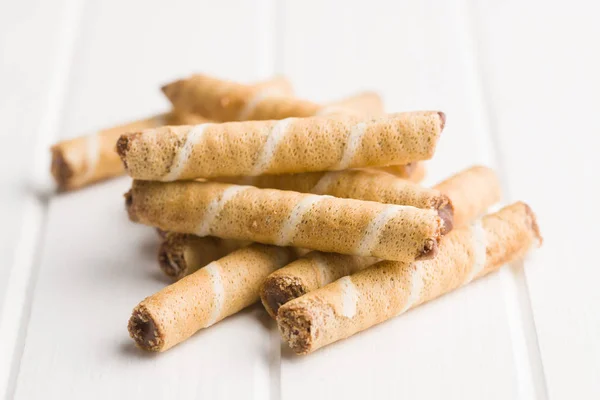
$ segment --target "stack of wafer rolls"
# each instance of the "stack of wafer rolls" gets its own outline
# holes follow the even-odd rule
[[[475,222],[471,226],[457,229],[444,237],[438,256],[432,260],[410,263],[384,261],[288,302],[279,309],[277,317],[278,327],[283,338],[297,354],[307,354],[336,341],[343,339],[451,291],[491,272],[503,265],[524,257],[529,250],[540,245],[542,240],[534,213],[525,203],[518,202]]]
[[[254,244],[238,250],[214,262],[145,299],[135,307],[128,325],[129,333],[139,347],[153,351],[164,351],[186,339],[199,330],[210,326],[228,316],[258,301],[259,296],[257,288],[268,274],[291,261],[295,256],[295,251],[289,248]]]
[[[318,115],[326,115],[349,112],[348,108],[357,113],[369,115],[380,114],[383,108],[381,100],[377,94],[372,92],[367,92],[342,102],[335,102],[324,106],[319,104],[289,96],[282,96],[280,92],[261,91],[250,86],[197,73],[189,78],[176,81],[166,85],[162,88],[163,92],[171,102],[174,108],[189,113],[202,115],[215,121],[276,120],[292,117],[306,117]]]
[[[51,147],[52,160],[51,167],[51,172],[59,189],[63,191],[78,189],[92,183],[124,174],[124,170],[121,160],[114,150],[116,142],[121,135],[128,132],[154,128],[166,125],[198,124],[210,121],[204,116],[175,109],[171,112],[157,115],[144,119],[128,123],[91,134],[59,142]],[[292,96],[292,90],[290,82],[280,76],[272,79],[249,86],[258,93],[266,92],[283,96]],[[355,98],[350,98],[351,104],[360,104],[360,95]]]
[[[373,265],[377,259],[314,251],[271,274],[265,281],[261,289],[261,300],[266,310],[272,317],[276,316],[280,306],[295,298],[317,289],[338,279]],[[499,180],[492,169],[481,166],[473,166],[439,183],[432,189],[428,189],[429,193],[437,193],[436,197],[442,196],[446,199],[450,199],[453,206],[453,214],[459,218],[453,217],[453,226],[461,227],[467,224],[476,217],[482,214],[491,206],[500,200],[501,192]],[[381,181],[382,187],[391,188],[395,186],[389,181]],[[380,198],[381,202],[393,202],[393,198],[388,195]],[[364,185],[374,196],[379,192],[375,189]],[[421,208],[427,208],[426,204],[420,203]],[[373,180],[374,185],[380,182]],[[439,193],[440,188],[445,194]],[[464,196],[465,191],[470,196]]]
[[[374,201],[392,204],[413,206],[419,208],[435,210],[444,221],[442,233],[446,233],[453,227],[453,207],[449,197],[435,189],[429,189],[381,171],[373,170],[348,170],[344,171],[297,174],[289,175],[267,175],[255,177],[216,179],[224,182],[243,183],[262,188],[268,188],[326,195],[337,197]],[[239,247],[243,242],[232,240],[224,240],[212,237],[201,238],[196,235],[169,233],[159,252],[159,265],[167,275],[177,279],[195,271],[212,261]],[[466,188],[470,179],[462,179],[462,174],[471,174],[469,169],[451,180],[461,180],[457,183]],[[495,179],[491,179],[486,187],[496,193],[494,187]],[[469,201],[474,202],[479,196],[470,196]],[[493,171],[480,167],[493,177]]]

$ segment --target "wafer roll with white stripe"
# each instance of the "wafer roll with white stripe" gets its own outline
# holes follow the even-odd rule
[[[77,189],[92,183],[124,174],[124,169],[122,163],[114,148],[119,137],[126,132],[158,127],[167,124],[169,114],[162,114],[156,116],[107,129],[93,134],[59,142],[51,147],[52,158],[51,171],[59,190],[65,191]]]
[[[356,272],[372,265],[378,260],[370,258],[342,255],[331,253],[311,252],[270,275],[265,281],[261,289],[261,301],[270,315],[275,317],[280,306],[295,298],[317,289],[338,279]],[[458,173],[435,186],[442,187],[450,194],[456,197],[457,201],[455,212],[462,217],[455,226],[462,227],[483,213],[492,205],[500,200],[500,190],[499,183],[494,172],[486,167],[472,167]],[[484,174],[488,179],[480,179]]]
[[[268,274],[292,260],[295,256],[294,249],[254,244],[236,251],[214,262],[145,299],[134,308],[128,327],[131,336],[142,349],[154,351],[164,351],[185,340],[201,329],[206,328],[256,302],[259,297],[258,292],[261,282]]]
[[[279,88],[255,86],[220,79],[201,74],[196,74],[186,79],[182,79],[168,84],[162,87],[162,91],[171,102],[175,109],[192,114],[198,114],[215,121],[234,121],[274,119],[280,119],[292,116],[310,116],[315,115],[316,111],[310,107],[315,106],[318,111],[319,106],[310,102],[305,102],[306,111],[302,111],[301,107],[295,107],[296,114],[281,116],[279,115],[290,107],[286,105],[289,101],[296,105],[298,100],[290,96],[291,91],[289,82],[284,78],[280,78],[281,82],[280,86],[288,85],[288,90],[279,90]],[[271,110],[269,115],[264,115],[264,101],[273,99],[278,104],[277,108],[278,112]]]
[[[212,236],[325,251],[407,261],[429,258],[435,254],[444,223],[436,211],[403,206],[270,189],[260,189],[250,186],[242,186],[213,182],[184,181],[169,183],[146,181],[134,181],[128,196],[130,216],[132,220],[173,232],[190,233],[200,236]]]
[[[195,235],[168,232],[165,236],[164,240],[159,249],[158,256],[159,265],[162,271],[168,276],[178,280],[194,272],[212,262],[217,260],[238,249],[248,244],[248,242],[223,239],[210,236],[204,237],[199,237]]]
[[[166,181],[227,176],[254,176],[258,175],[340,170],[359,167],[397,165],[431,158],[444,124],[443,113],[425,111],[393,114],[371,119],[367,119],[344,115],[333,117],[290,118],[278,121],[254,121],[157,128],[142,131],[121,136],[117,144],[117,150],[129,174],[136,179]]]
[[[452,221],[453,209],[452,204],[447,196],[434,189],[430,189],[381,171],[375,170],[358,170],[331,171],[284,175],[263,175],[254,177],[223,179],[218,178],[215,180],[237,184],[246,184],[261,188],[268,188],[332,196],[342,198],[347,198],[379,202],[382,203],[413,206],[419,208],[435,210],[444,220],[444,234],[452,229]]]
[[[283,338],[297,354],[307,354],[326,345],[345,338],[391,318],[421,304],[451,291],[497,269],[504,264],[524,257],[527,252],[542,242],[534,214],[525,203],[516,203],[496,213],[486,216],[469,227],[456,229],[443,238],[438,256],[432,260],[410,263],[384,261],[291,301],[281,307],[277,317],[278,327]]]
[[[501,200],[501,187],[499,179],[494,170],[483,166],[473,166],[456,174],[433,187],[448,196],[451,200],[455,208],[454,217],[455,226],[460,226],[466,224],[474,218],[484,213],[487,208]]]

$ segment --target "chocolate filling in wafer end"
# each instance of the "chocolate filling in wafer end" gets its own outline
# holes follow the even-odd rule
[[[443,220],[443,225],[441,230],[441,234],[444,235],[448,233],[453,229],[454,223],[454,208],[450,200],[447,196],[443,195],[438,199],[438,204],[435,205],[436,210],[437,209],[439,217]]]
[[[427,239],[424,246],[422,251],[421,252],[416,258],[416,260],[420,261],[421,260],[426,260],[434,258],[435,256],[438,252],[438,241],[431,239]]]
[[[308,312],[306,308],[286,307],[281,309],[277,316],[278,328],[283,339],[296,354],[308,354],[311,350],[313,343],[313,335],[315,335],[314,317]]]
[[[51,167],[51,173],[54,178],[59,190],[62,191],[66,189],[69,181],[73,175],[73,170],[66,161],[62,150],[57,146],[53,146],[51,149],[52,156]]]
[[[156,351],[160,351],[164,345],[164,341],[153,318],[143,305],[138,305],[134,310],[128,324],[128,330],[132,338],[135,342],[137,346],[145,350]]]
[[[266,279],[261,290],[261,299],[266,309],[271,316],[275,317],[282,305],[290,301],[307,293],[307,289],[297,277],[285,276],[271,276]]]
[[[130,148],[130,140],[129,135],[121,135],[118,140],[116,144],[116,151],[120,157],[122,161],[125,168],[126,170],[127,168],[126,155]]]
[[[158,254],[158,260],[161,270],[168,276],[178,279],[180,279],[186,275],[188,267],[181,246],[182,238],[186,235],[177,235],[175,236],[167,237],[165,241],[160,246]]]

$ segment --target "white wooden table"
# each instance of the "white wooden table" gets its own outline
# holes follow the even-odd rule
[[[600,258],[598,254],[599,139],[600,27],[593,2],[572,0],[562,6],[540,1],[317,1],[238,0],[216,1],[25,0],[0,3],[0,222],[0,392],[10,399],[225,398],[256,399],[402,398],[413,399],[600,399]],[[247,82],[281,72],[291,78],[301,96],[323,101],[364,89],[375,89],[384,94],[388,110],[442,109],[449,118],[435,159],[430,164],[429,185],[470,164],[481,163],[497,168],[502,177],[506,202],[522,199],[530,203],[539,216],[546,244],[535,256],[382,325],[306,357],[297,357],[281,344],[274,324],[258,306],[223,321],[164,354],[146,354],[135,349],[125,327],[133,305],[165,284],[155,265],[157,239],[151,230],[127,222],[121,196],[130,183],[125,177],[70,194],[54,195],[48,182],[49,143],[164,110],[169,106],[158,90],[160,84],[194,72],[204,72]]]

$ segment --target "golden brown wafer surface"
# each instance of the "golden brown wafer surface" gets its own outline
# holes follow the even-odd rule
[[[402,164],[431,158],[434,154],[438,138],[443,128],[444,118],[441,112],[421,112],[399,113],[368,119],[346,115],[331,117],[292,118],[278,121],[253,121],[158,128],[141,131],[121,136],[117,144],[117,149],[130,175],[137,179],[168,181],[225,176],[248,176],[333,170],[342,170],[350,168]]]
[[[163,351],[185,340],[201,329],[206,328],[256,302],[259,298],[258,291],[263,279],[271,272],[289,262],[295,256],[294,249],[255,244],[236,251],[214,262],[145,299],[134,308],[127,328],[138,346],[146,350]]]
[[[271,316],[275,316],[279,307],[287,302],[304,294],[317,289],[338,279],[356,272],[374,264],[376,260],[353,256],[342,256],[332,253],[313,252],[302,257],[270,275],[265,281],[261,290],[261,301]],[[491,205],[499,200],[499,190],[496,186],[498,180],[492,179],[482,182],[479,174],[472,174],[474,169],[481,169],[485,167],[472,167],[462,171],[441,183],[452,193],[460,193],[459,208],[458,212],[462,219],[458,226],[463,226],[485,212]],[[486,170],[487,175],[494,177],[494,171]],[[497,192],[498,195],[490,195],[490,191]],[[392,186],[388,184],[383,186]]]
[[[406,206],[324,196],[211,182],[183,181],[168,183],[135,180],[128,196],[130,216],[133,220],[169,231],[242,240],[342,253],[410,261],[415,259],[432,257],[435,253],[444,223],[436,211]]]
[[[210,236],[204,237],[199,237],[195,235],[168,232],[165,237],[163,242],[160,247],[158,254],[159,266],[165,274],[175,279],[180,279],[194,272],[212,262],[217,260],[238,249],[248,244],[248,242],[222,239]]]
[[[400,314],[411,308],[449,292],[495,270],[504,264],[522,258],[530,249],[541,244],[541,238],[534,214],[525,203],[516,203],[475,222],[472,226],[455,230],[443,238],[438,256],[432,260],[410,263],[384,261],[288,302],[279,309],[277,320],[282,337],[297,354],[309,353],[328,344],[347,337]]]

